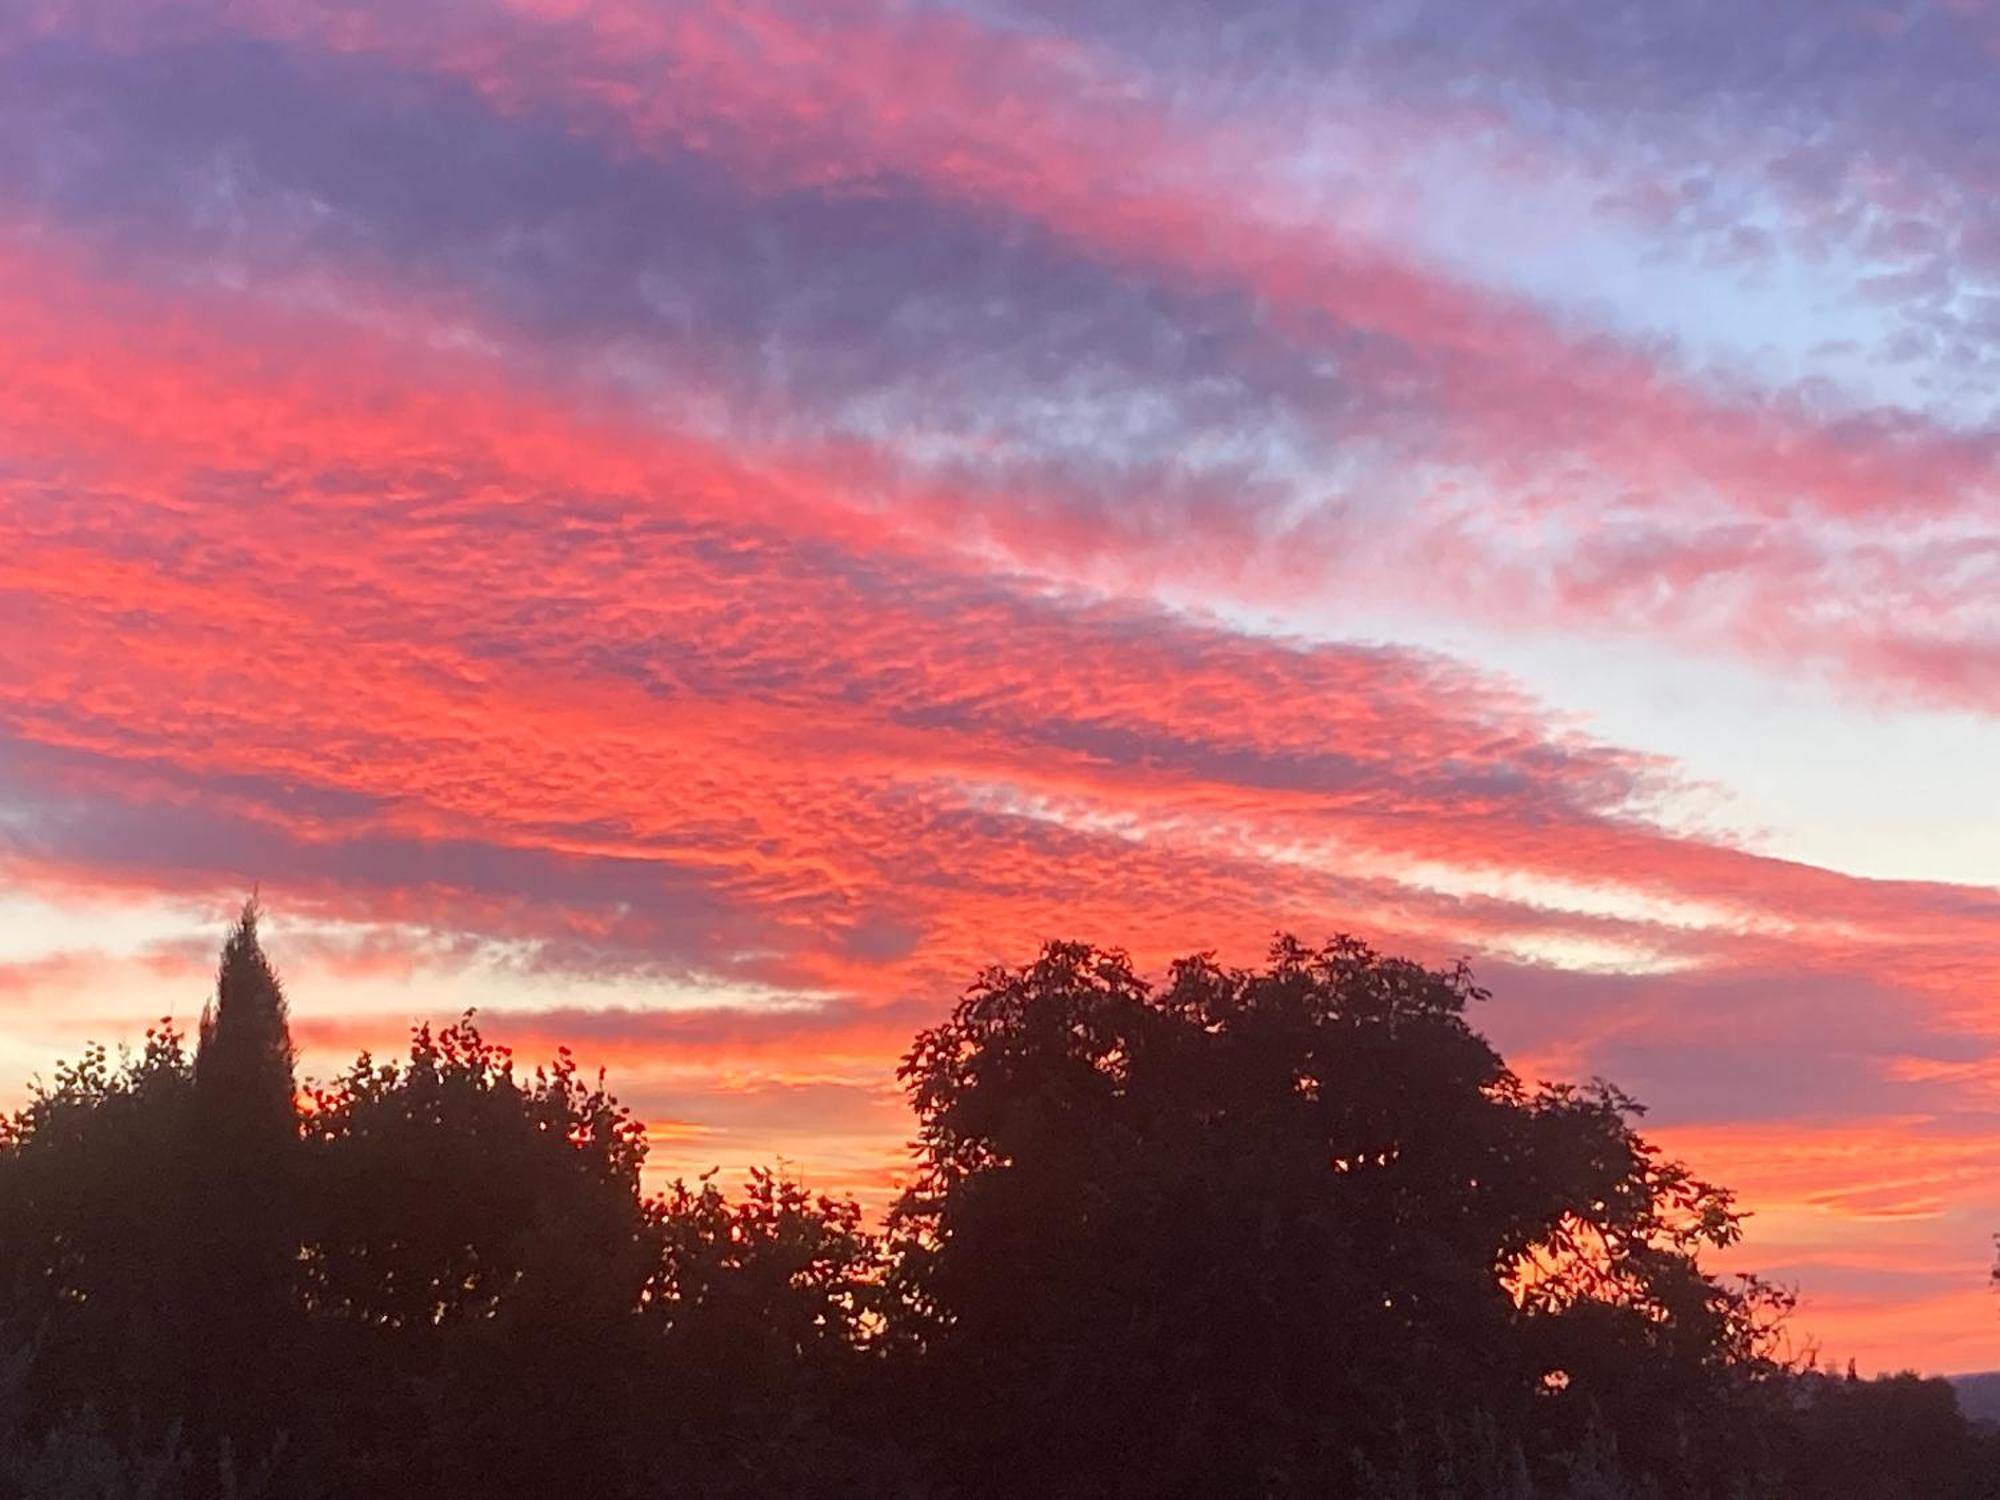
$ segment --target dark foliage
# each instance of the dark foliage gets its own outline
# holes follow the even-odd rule
[[[165,1026],[148,1034],[142,1053],[112,1063],[101,1047],[60,1068],[0,1130],[0,1305],[12,1344],[33,1354],[15,1374],[13,1396],[20,1425],[29,1432],[47,1433],[89,1409],[124,1436],[135,1430],[148,1441],[189,1418],[187,1397],[198,1386],[201,1327],[192,1295],[198,1237],[192,1059],[179,1035]]]
[[[469,1018],[440,1032],[418,1028],[405,1062],[378,1065],[365,1055],[335,1084],[315,1091],[306,1121],[308,1228],[301,1289],[335,1405],[326,1424],[338,1452],[315,1465],[324,1473],[343,1463],[376,1486],[553,1492],[566,1474],[626,1435],[616,1426],[637,1334],[631,1319],[657,1259],[656,1224],[639,1194],[644,1132],[601,1086],[581,1080],[570,1057],[521,1077],[507,1052],[486,1042]]]
[[[1255,972],[1190,959],[1152,989],[1114,952],[1054,944],[1029,968],[989,972],[943,1024],[918,1036],[903,1071],[918,1118],[919,1179],[879,1234],[856,1207],[760,1171],[733,1198],[707,1179],[646,1194],[644,1129],[568,1057],[525,1071],[466,1018],[296,1097],[283,991],[259,946],[253,907],[231,933],[196,1052],[164,1024],[135,1056],[90,1050],[0,1126],[0,1495],[122,1500],[220,1496],[698,1496],[1301,1495],[1406,1497],[1969,1496],[1994,1494],[1995,1454],[1939,1381],[1842,1381],[1781,1368],[1764,1351],[1781,1296],[1703,1273],[1696,1252],[1732,1240],[1739,1218],[1728,1196],[1659,1156],[1631,1127],[1636,1107],[1610,1088],[1529,1088],[1465,1021],[1477,991],[1463,971],[1428,971],[1343,939],[1316,951],[1287,941]]]
[[[202,1012],[193,1078],[205,1145],[212,1154],[228,1158],[237,1171],[266,1176],[278,1174],[299,1134],[295,1106],[294,1050],[289,1035],[289,1011],[280,982],[257,937],[259,908],[253,899],[226,938],[219,963],[215,998]]]
[[[1962,1416],[1949,1382],[1906,1375],[1869,1381],[1810,1373],[1797,1378],[1789,1391],[1793,1418],[1774,1427],[1785,1447],[1782,1466],[1791,1494],[1870,1497],[1874,1500],[1919,1500],[1932,1496],[2000,1496],[2000,1442],[1989,1429],[1971,1427]]]
[[[1153,992],[1117,953],[1053,944],[1031,968],[988,973],[945,1024],[920,1036],[904,1067],[920,1122],[924,1176],[897,1211],[913,1245],[901,1273],[924,1314],[937,1426],[992,1489],[1085,1494],[1327,1493],[1405,1444],[1477,1415],[1543,1473],[1601,1423],[1629,1461],[1685,1494],[1707,1493],[1749,1459],[1729,1426],[1747,1389],[1775,1374],[1757,1349],[1771,1294],[1704,1276],[1694,1251],[1733,1240],[1738,1220],[1727,1195],[1662,1158],[1630,1129],[1631,1103],[1607,1087],[1527,1089],[1463,1018],[1477,992],[1463,971],[1433,972],[1343,939],[1316,951],[1281,941],[1268,968],[1247,973],[1189,959]]]
[[[258,909],[253,899],[223,944],[213,1004],[203,1010],[193,1070],[187,1290],[198,1346],[186,1410],[195,1439],[259,1440],[298,1424],[300,1335],[294,1285],[302,1238],[298,1173],[301,1167],[294,1061],[283,989],[257,938]]]

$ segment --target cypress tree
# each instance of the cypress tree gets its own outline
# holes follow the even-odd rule
[[[203,1010],[194,1070],[193,1192],[196,1302],[201,1347],[192,1353],[201,1369],[198,1426],[208,1440],[226,1440],[236,1456],[250,1458],[270,1451],[288,1424],[286,1355],[297,1331],[300,1236],[297,1195],[300,1141],[295,1099],[294,1055],[283,988],[258,939],[259,906],[253,895],[223,945],[213,1002]]]
[[[288,1030],[288,1009],[279,978],[258,941],[259,905],[254,895],[245,905],[222,950],[214,1000],[203,1009],[195,1067],[197,1096],[201,1101],[204,1155],[225,1157],[242,1171],[262,1171],[296,1141],[294,1050]]]

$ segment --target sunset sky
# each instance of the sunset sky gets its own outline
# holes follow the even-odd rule
[[[1252,962],[1275,929],[1354,933],[1429,961],[1469,955],[1494,996],[1474,1018],[1527,1078],[1609,1077],[1650,1105],[1647,1128],[1755,1210],[1737,1264],[1800,1287],[1796,1340],[1868,1369],[2000,1367],[2000,1299],[1986,1288],[2000,1189],[2000,3],[1652,0],[15,0],[0,6],[0,1086],[8,1103],[57,1058],[199,1010],[227,918],[260,882],[309,1075],[475,1003],[494,1034],[531,1054],[568,1043],[649,1120],[664,1175],[786,1157],[815,1184],[886,1201],[909,1127],[893,1062],[979,968],[1066,935],[1127,947],[1147,969],[1196,948]]]

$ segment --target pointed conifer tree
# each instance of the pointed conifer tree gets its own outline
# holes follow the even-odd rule
[[[232,1165],[247,1171],[259,1170],[268,1158],[285,1156],[298,1135],[295,1107],[295,1053],[288,1029],[288,1008],[279,978],[258,941],[260,908],[255,895],[245,905],[222,950],[214,999],[203,1009],[195,1067],[197,1097],[201,1100],[205,1154],[229,1157]]]
[[[227,1439],[238,1456],[269,1451],[286,1427],[283,1368],[297,1319],[299,1125],[295,1101],[294,1055],[283,988],[258,939],[259,904],[253,895],[224,942],[213,1000],[203,1011],[194,1069],[193,1189],[195,1282],[200,1338],[196,1428],[207,1440]]]

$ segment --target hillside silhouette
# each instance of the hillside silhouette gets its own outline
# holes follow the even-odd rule
[[[979,977],[943,1022],[916,1035],[899,1071],[914,1111],[916,1178],[878,1228],[859,1208],[761,1170],[732,1194],[708,1179],[646,1193],[644,1128],[567,1054],[527,1070],[465,1018],[300,1093],[282,984],[260,944],[254,903],[229,933],[196,1044],[163,1023],[131,1054],[94,1048],[58,1070],[0,1130],[0,1494],[68,1500],[276,1496],[1036,1496],[1671,1497],[2000,1495],[2000,1449],[1939,1380],[1839,1378],[1779,1357],[1788,1295],[1755,1279],[1711,1275],[1700,1257],[1738,1238],[1740,1207],[1637,1133],[1638,1107],[1610,1085],[1528,1085],[1468,1023],[1473,977],[1385,956],[1351,937],[1312,947],[1285,937],[1254,970],[1192,956],[1149,984],[1120,953],[1068,942]]]

